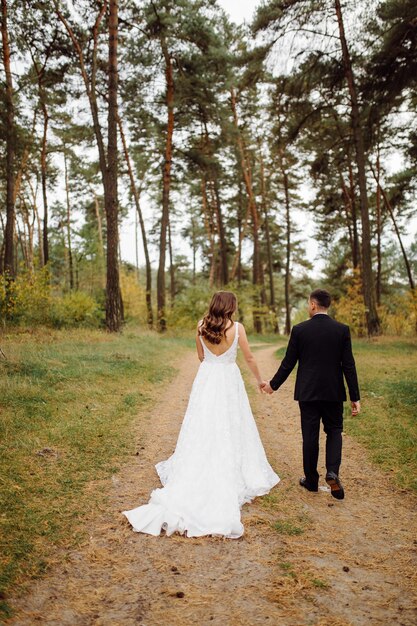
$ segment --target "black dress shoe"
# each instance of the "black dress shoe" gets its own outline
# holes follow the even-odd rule
[[[344,499],[344,489],[342,485],[338,476],[333,472],[328,472],[326,475],[326,483],[330,486],[331,490],[331,495],[335,498],[340,500]]]
[[[299,479],[299,484],[306,489],[311,492],[318,492],[318,486],[312,486],[308,484],[305,477]]]

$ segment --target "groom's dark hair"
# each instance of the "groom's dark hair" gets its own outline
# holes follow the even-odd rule
[[[331,297],[330,293],[326,290],[322,289],[317,289],[313,291],[312,291],[310,295],[310,299],[316,301],[319,306],[326,309],[330,307],[331,301]]]

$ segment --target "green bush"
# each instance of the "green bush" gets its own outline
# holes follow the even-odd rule
[[[0,276],[0,310],[2,314],[2,318],[18,324],[23,323],[29,325],[49,323],[52,300],[50,288],[50,277],[48,268],[45,267],[35,272],[23,271],[17,276],[15,280],[11,280],[4,276]]]
[[[101,318],[100,308],[96,300],[84,292],[79,291],[53,296],[51,289],[49,269],[45,267],[39,270],[31,272],[23,270],[13,281],[4,276],[0,276],[0,309],[1,319],[14,325],[29,326],[35,326],[40,325],[61,327],[86,325],[91,326],[98,326]]]
[[[84,292],[77,291],[68,293],[61,297],[54,297],[51,313],[51,321],[54,326],[59,327],[65,327],[86,325],[95,327],[99,325],[101,316],[97,302],[89,295]]]
[[[167,323],[169,328],[194,329],[198,320],[202,318],[207,311],[212,296],[219,288],[209,286],[208,281],[202,281],[188,287],[176,296],[174,304],[172,308],[167,310]],[[236,284],[232,283],[222,288],[222,290],[232,291],[236,294],[238,302],[238,309],[236,318],[246,325],[245,326],[248,332],[253,331],[253,319],[252,312],[254,304],[254,296],[256,292],[256,288],[250,283],[243,283],[239,286]],[[269,312],[267,308],[258,307],[264,320],[269,316]]]

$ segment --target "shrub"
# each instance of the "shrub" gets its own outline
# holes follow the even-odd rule
[[[357,336],[367,336],[366,314],[366,310],[363,298],[361,281],[359,271],[355,270],[353,274],[351,284],[348,286],[346,295],[342,296],[338,301],[332,305],[335,317],[338,321],[349,325],[353,334]]]
[[[93,326],[99,326],[101,315],[97,302],[89,295],[84,292],[78,291],[65,294],[61,297],[54,297],[51,313],[51,321],[53,325],[59,327],[78,326],[82,325]]]
[[[49,323],[52,300],[50,288],[50,277],[48,268],[45,267],[35,272],[25,270],[20,273],[15,280],[11,281],[4,276],[0,277],[0,309],[4,318],[14,323],[23,323],[28,325],[39,324],[45,324]]]
[[[52,296],[49,269],[45,267],[32,272],[24,270],[13,280],[9,280],[4,276],[0,276],[0,310],[2,319],[11,323],[24,326],[45,325],[53,325],[58,327],[82,325],[88,325],[97,326],[100,321],[100,311],[96,300],[84,292],[71,292],[61,296]]]
[[[412,335],[417,333],[417,293],[409,291],[407,293],[394,297],[390,298],[389,306],[387,305],[380,307],[379,312],[381,320],[382,330],[384,334],[397,335]]]
[[[120,280],[122,295],[124,310],[124,316],[126,321],[133,319],[143,324],[147,324],[147,315],[145,295],[145,290],[138,282],[137,272],[129,271],[122,267],[120,274]]]

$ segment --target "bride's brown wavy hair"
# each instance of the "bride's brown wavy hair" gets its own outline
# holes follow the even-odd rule
[[[219,291],[214,294],[210,303],[208,312],[203,319],[199,331],[202,336],[211,344],[219,344],[225,335],[225,331],[229,321],[232,322],[232,316],[237,307],[237,299],[234,293],[227,291]]]

